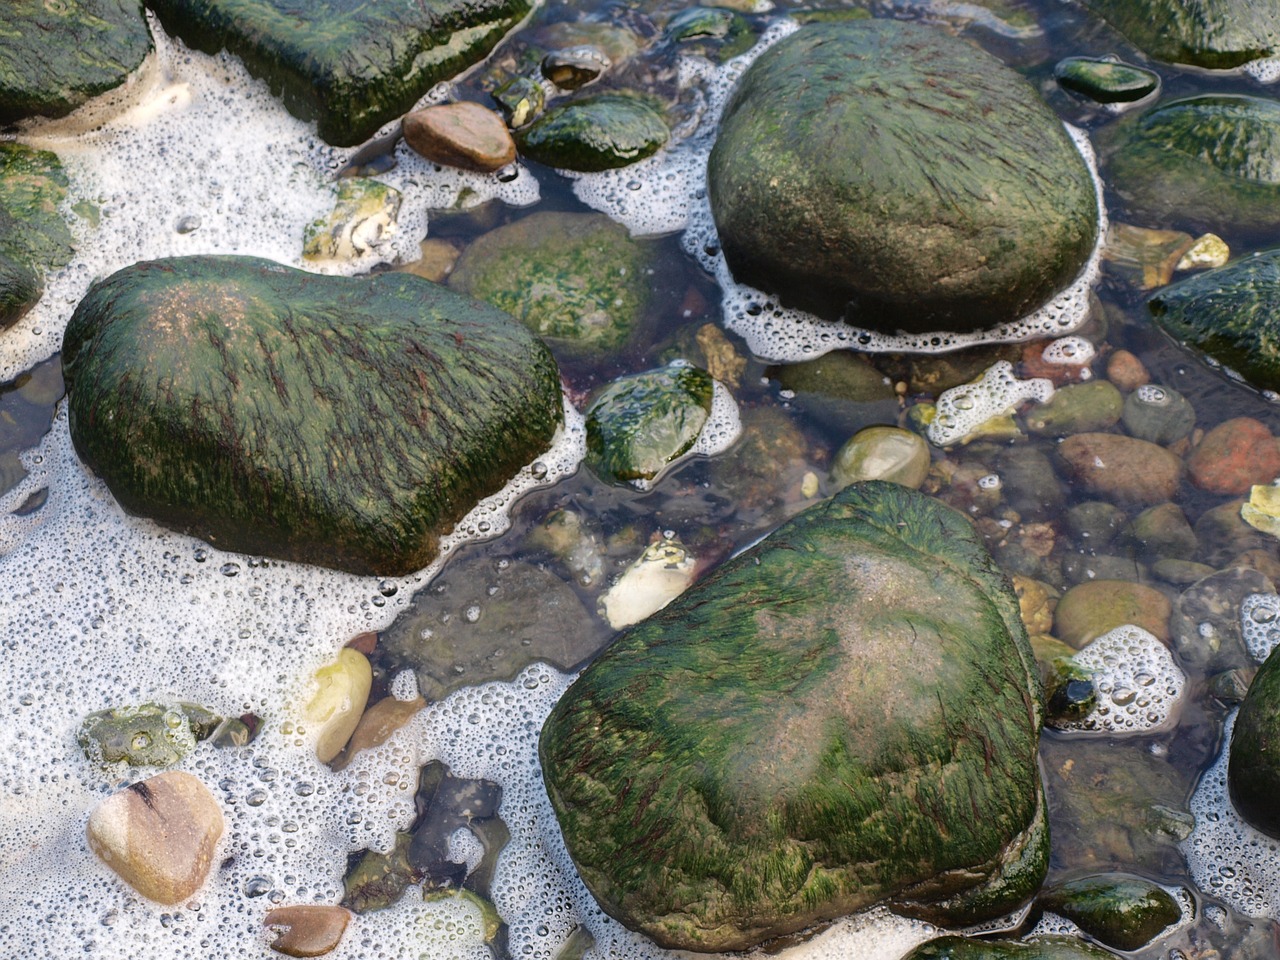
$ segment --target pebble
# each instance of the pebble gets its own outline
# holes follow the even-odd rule
[[[427,238],[420,243],[420,259],[396,268],[399,272],[406,272],[436,283],[443,283],[451,273],[460,255],[460,250],[452,241],[440,238]]]
[[[1226,265],[1230,258],[1229,246],[1219,237],[1212,233],[1206,233],[1197,239],[1192,247],[1179,259],[1175,269],[1180,271],[1221,267]]]
[[[1072,554],[1064,557],[1061,563],[1062,574],[1070,584],[1077,584],[1100,580],[1143,580],[1147,574],[1147,568],[1132,557],[1107,554]]]
[[[1134,354],[1126,350],[1117,350],[1109,358],[1106,369],[1106,378],[1123,392],[1130,392],[1145,384],[1150,382],[1150,375],[1141,360]]]
[[[1169,502],[1148,508],[1133,519],[1121,533],[1118,542],[1122,546],[1130,547],[1147,559],[1171,558],[1178,559],[1189,559],[1198,549],[1198,541],[1181,508],[1176,504]]]
[[[1068,530],[1082,549],[1095,551],[1103,549],[1110,544],[1126,522],[1126,514],[1117,507],[1104,501],[1086,501],[1073,506],[1067,511],[1065,519]]]
[[[1121,418],[1127,432],[1133,437],[1161,445],[1173,444],[1191,434],[1195,426],[1196,414],[1190,402],[1179,392],[1167,387],[1151,384],[1145,384],[1135,389],[1125,398]]]
[[[871,480],[885,480],[915,489],[922,485],[930,469],[930,453],[928,445],[919,435],[898,427],[874,426],[859,431],[841,447],[834,460],[831,476],[833,482],[841,488],[855,482]]]
[[[1249,500],[1241,506],[1241,518],[1252,527],[1273,536],[1280,537],[1280,488],[1272,485],[1256,485],[1251,488]]]
[[[599,77],[611,64],[609,57],[601,49],[591,46],[579,46],[551,52],[545,56],[541,65],[542,75],[563,90],[576,90]]]
[[[331,765],[335,771],[343,769],[360,751],[375,748],[382,744],[426,706],[426,701],[420,697],[405,702],[389,695],[365,710],[349,740],[345,751]]]
[[[1226,421],[1209,431],[1187,459],[1191,482],[1198,488],[1212,493],[1236,495],[1246,494],[1255,484],[1269,484],[1280,475],[1280,449],[1268,428],[1258,420],[1246,417],[1239,417]]]
[[[336,757],[351,737],[364,710],[372,686],[372,670],[368,659],[354,648],[342,648],[334,662],[318,669],[313,677],[318,688],[303,712],[307,729],[316,735],[316,754],[319,760],[326,763]]]
[[[1216,572],[1214,567],[1192,561],[1169,558],[1163,558],[1155,563],[1152,567],[1152,573],[1161,580],[1174,585],[1183,586],[1191,584]]]
[[[1060,444],[1057,451],[1067,470],[1088,494],[1106,499],[1121,505],[1149,505],[1174,499],[1184,470],[1183,462],[1176,456],[1158,445],[1134,438],[1104,433],[1086,433],[1069,437]]]
[[[627,570],[618,581],[600,600],[600,608],[610,626],[616,630],[637,623],[664,607],[692,583],[696,567],[696,561],[678,540],[664,538],[646,548],[644,552]]]
[[[1024,419],[1029,432],[1040,436],[1059,436],[1102,431],[1113,426],[1119,421],[1126,402],[1118,389],[1108,381],[1072,384],[1057,390],[1047,402],[1036,405],[1026,412]]]
[[[89,817],[87,832],[89,846],[98,857],[141,894],[164,905],[185,902],[203,885],[212,862],[215,847],[225,827],[222,812],[209,790],[195,777],[182,771],[169,771],[136,783],[104,799]]]
[[[464,101],[456,103],[431,106],[406,115],[403,121],[404,138],[412,149],[427,160],[465,170],[484,173],[494,172],[513,162],[516,157],[516,146],[504,121],[498,115],[478,104]]]
[[[277,931],[275,938],[271,943],[272,949],[287,956],[301,958],[322,956],[332,951],[339,943],[351,917],[351,912],[340,906],[314,904],[279,907],[268,912],[264,920],[264,925]]]
[[[1172,610],[1171,602],[1159,591],[1139,583],[1119,580],[1096,580],[1075,585],[1059,601],[1055,613],[1055,635],[1070,646],[1080,649],[1093,640],[1122,625],[1134,625],[1147,631],[1167,645],[1169,638],[1169,620]]]

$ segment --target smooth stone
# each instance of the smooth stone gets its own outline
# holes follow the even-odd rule
[[[360,177],[343,179],[338,183],[335,206],[328,216],[314,221],[304,229],[303,258],[309,261],[351,261],[375,249],[394,229],[402,198],[400,192],[376,180]]]
[[[493,91],[492,97],[502,111],[509,126],[514,129],[528,124],[542,112],[545,104],[545,92],[541,84],[528,77],[521,76],[511,78]]]
[[[1041,673],[1045,691],[1045,724],[1051,727],[1082,721],[1097,705],[1097,693],[1092,674],[1069,657],[1059,657],[1042,666]]]
[[[1000,479],[1005,502],[1022,516],[1023,520],[1044,521],[1052,519],[1060,512],[1062,503],[1067,499],[1067,494],[1054,469],[1052,461],[1037,448],[1024,444],[1010,447],[999,454],[995,462],[996,472]]]
[[[917,489],[922,485],[929,471],[931,460],[929,445],[920,436],[902,428],[882,426],[864,428],[850,438],[838,451],[832,466],[831,481],[841,488],[855,482],[870,480],[884,480]]]
[[[542,75],[562,90],[575,90],[596,79],[612,65],[610,60],[603,50],[592,46],[584,45],[553,51],[545,56],[541,64]]]
[[[430,237],[423,240],[419,246],[421,257],[417,260],[396,268],[435,283],[445,283],[452,272],[460,255],[459,249],[450,240]]]
[[[293,0],[146,0],[166,31],[195,49],[214,55],[223,49],[241,59],[251,74],[265,81],[293,116],[317,122],[319,137],[336,146],[353,146],[369,138],[384,124],[405,114],[438,82],[449,79],[483,59],[530,10],[528,0],[417,0],[411,3],[370,3],[365,0],[313,0],[301,5]]]
[[[1067,436],[1073,434],[1103,431],[1115,425],[1120,419],[1126,401],[1114,385],[1104,380],[1100,380],[1064,386],[1056,390],[1048,402],[1036,404],[1023,415],[1029,432],[1042,436]]]
[[[1259,549],[1274,553],[1276,543],[1274,539],[1250,526],[1241,517],[1242,501],[1235,500],[1212,508],[1203,512],[1192,526],[1201,548],[1195,559],[1216,569],[1224,566],[1236,556]]]
[[[340,906],[315,904],[272,908],[262,922],[276,933],[270,945],[273,950],[291,957],[304,958],[323,956],[337,947],[352,916],[351,912]]]
[[[714,382],[709,373],[677,360],[665,367],[620,378],[605,387],[592,401],[586,412],[586,463],[598,477],[610,482],[652,481],[672,462],[692,447],[710,414]]]
[[[1169,623],[1172,607],[1170,601],[1159,591],[1139,583],[1119,580],[1095,580],[1075,585],[1063,595],[1055,611],[1055,635],[1077,651],[1098,637],[1122,625],[1131,624],[1148,631],[1162,642],[1168,643],[1170,638]]]
[[[658,613],[622,633],[560,699],[542,730],[539,755],[548,792],[578,872],[606,912],[669,949],[738,950],[888,901],[896,911],[936,922],[967,923],[1009,912],[1040,886],[1047,855],[1037,768],[1038,677],[1012,592],[966,518],[936,501],[894,483],[855,484],[795,517],[761,542],[721,565]]]
[[[1123,506],[1143,506],[1175,499],[1184,471],[1183,462],[1176,456],[1160,446],[1139,439],[1108,433],[1087,433],[1070,436],[1059,445],[1056,452],[1067,472],[1087,494],[1104,498]]]
[[[1179,596],[1173,605],[1170,623],[1172,646],[1184,663],[1202,668],[1210,666],[1221,670],[1249,663],[1240,620],[1240,612],[1244,600],[1251,594],[1266,594],[1275,592],[1274,581],[1260,571],[1243,567],[1230,567],[1211,574],[1187,587]]]
[[[459,257],[448,280],[451,288],[486,301],[510,314],[558,350],[601,357],[613,355],[625,345],[640,325],[651,297],[649,274],[653,265],[653,247],[632,239],[626,229],[600,213],[538,212],[479,236]]]
[[[1182,394],[1171,388],[1146,383],[1138,387],[1125,398],[1121,419],[1127,432],[1133,437],[1164,446],[1174,443],[1190,435],[1195,426],[1196,414],[1192,405]]]
[[[1146,54],[1158,60],[1214,69],[1232,69],[1250,61],[1275,56],[1280,50],[1280,10],[1268,4],[1259,4],[1246,0],[1200,0],[1193,5],[1179,0],[1086,0],[1085,6],[1106,21]]]
[[[306,729],[314,737],[316,757],[323,763],[331,761],[342,751],[356,728],[366,705],[372,684],[372,670],[369,660],[355,649],[347,647],[340,650],[335,661],[316,670],[312,678],[317,689],[301,712]]]
[[[223,813],[207,787],[195,777],[182,771],[169,771],[131,785],[103,800],[89,817],[87,829],[88,843],[94,853],[140,894],[165,905],[186,902],[203,884],[211,865],[216,844],[224,829]]]
[[[548,109],[535,120],[516,133],[521,155],[554,168],[585,172],[595,172],[628,166],[653,154],[666,143],[670,135],[663,116],[644,100],[625,94],[601,94],[578,99]]]
[[[182,703],[174,704],[145,703],[137,706],[120,707],[94,712],[86,717],[77,734],[77,740],[88,759],[95,764],[106,765],[123,762],[133,766],[171,766],[182,760],[194,747],[196,743],[210,736],[223,719],[195,704]]]
[[[1241,506],[1241,518],[1251,526],[1274,537],[1280,537],[1280,488],[1269,484],[1251,486],[1249,500]]]
[[[1106,370],[1106,378],[1122,391],[1128,393],[1150,382],[1150,375],[1142,361],[1129,350],[1115,350],[1108,359]]]
[[[1175,503],[1165,503],[1150,507],[1138,514],[1121,532],[1116,542],[1118,547],[1128,547],[1144,558],[1153,561],[1160,558],[1188,559],[1196,553],[1198,546],[1196,537],[1181,508]]]
[[[1073,922],[1088,935],[1106,946],[1123,951],[1136,951],[1150,943],[1163,931],[1182,917],[1182,909],[1172,895],[1158,885],[1143,878],[1121,874],[1104,874],[1078,878],[1057,884],[1042,893],[1037,902],[1043,907]]]
[[[410,700],[401,700],[388,696],[365,709],[341,754],[335,758],[331,764],[332,770],[339,771],[345,768],[356,755],[363,751],[378,747],[406,724],[426,706],[426,702],[421,696]]]
[[[1184,253],[1175,266],[1175,269],[1180,271],[1218,268],[1226,265],[1230,259],[1230,249],[1226,242],[1213,233],[1207,233],[1197,239],[1191,247]]]
[[[405,142],[421,156],[430,161],[474,172],[489,173],[505,167],[516,159],[515,143],[504,121],[493,112],[476,103],[464,101],[427,107],[408,114],[402,119]]]
[[[1126,103],[1139,100],[1154,92],[1159,87],[1159,76],[1152,71],[1114,60],[1071,57],[1058,62],[1054,70],[1054,77],[1063,88],[1082,95],[1098,103]]]
[[[1113,504],[1102,501],[1087,501],[1074,505],[1067,510],[1065,520],[1067,529],[1082,549],[1095,551],[1105,549],[1124,526],[1127,518],[1125,512]]]
[[[1280,794],[1280,648],[1273,650],[1256,674],[1240,707],[1231,738],[1227,778],[1231,802],[1238,814],[1252,826],[1271,837],[1280,839],[1280,805],[1275,801]]]
[[[600,611],[610,627],[616,630],[638,623],[664,607],[688,588],[693,581],[697,565],[696,560],[677,539],[665,538],[649,545],[600,599]]]
[[[1280,364],[1275,361],[1280,349],[1280,249],[1271,249],[1186,279],[1164,289],[1149,299],[1148,307],[1157,324],[1182,345],[1202,357],[1233,370],[1258,389],[1280,391]],[[1276,132],[1280,139],[1280,120]]]
[[[123,84],[153,48],[141,0],[77,0],[55,3],[44,0],[6,0],[0,10],[0,124],[7,125],[31,117],[63,117],[90,99]]]
[[[1097,553],[1068,554],[1061,559],[1061,571],[1067,582],[1073,585],[1100,580],[1142,580],[1146,578],[1147,567],[1131,557]]]
[[[771,368],[771,375],[783,389],[799,393],[813,393],[827,398],[855,403],[869,403],[892,399],[896,397],[891,381],[864,357],[848,351],[834,351],[816,359]]]
[[[1046,936],[1026,941],[970,939],[955,935],[949,935],[925,943],[904,956],[901,960],[1118,960],[1115,954],[1096,946],[1075,938],[1063,936]]]
[[[1187,460],[1190,481],[1199,489],[1218,494],[1237,495],[1248,493],[1254,484],[1268,484],[1280,476],[1280,446],[1266,425],[1254,418],[1238,417],[1222,423],[1210,430],[1193,450]]]
[[[57,156],[49,151],[35,149],[13,142],[0,142],[0,331],[12,325],[33,307],[43,292],[44,272],[66,265],[74,251],[73,238],[60,212],[68,187],[67,177]],[[3,47],[3,14],[0,14],[0,51]]]
[[[1161,558],[1152,565],[1151,572],[1158,578],[1173,585],[1184,586],[1192,584],[1216,572],[1215,568],[1195,561],[1170,558]]]
[[[423,568],[436,556],[439,538],[475,503],[498,490],[547,448],[562,418],[563,402],[557,367],[547,349],[506,313],[401,272],[349,278],[312,275],[256,258],[205,256],[137,263],[94,285],[78,306],[64,336],[62,362],[68,390],[71,435],[80,458],[103,479],[124,508],[229,550],[312,563],[361,574],[402,575]]]
[[[1140,115],[1124,119],[1099,133],[1098,144],[1108,182],[1122,198],[1128,217],[1138,222],[1168,225],[1195,232],[1233,230],[1273,233],[1280,224],[1280,104],[1272,99],[1235,95],[1207,95],[1161,103]]]
[[[1087,168],[1059,120],[1021,76],[986,52],[935,27],[886,19],[810,24],[771,47],[747,69],[726,106],[708,168],[708,193],[725,258],[735,276],[781,298],[782,303],[888,332],[967,331],[1021,318],[1073,281],[1093,249],[1097,227],[1095,190]]]

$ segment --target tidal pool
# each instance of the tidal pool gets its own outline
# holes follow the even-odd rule
[[[452,828],[440,841],[440,877],[412,885],[388,908],[357,913],[334,958],[539,958],[664,956],[664,952],[602,915],[571,867],[537,772],[537,730],[578,667],[613,636],[597,605],[651,541],[676,540],[703,571],[834,489],[828,476],[836,450],[862,426],[908,423],[910,410],[1004,362],[1041,377],[1034,344],[1088,358],[1089,379],[1103,380],[1117,350],[1134,353],[1153,382],[1187,398],[1200,431],[1243,415],[1280,430],[1275,402],[1195,359],[1155,329],[1147,318],[1141,266],[1102,254],[1057,308],[975,345],[928,337],[906,344],[800,320],[732,281],[718,256],[700,182],[719,104],[746,62],[729,56],[782,37],[813,11],[764,2],[740,13],[749,34],[685,48],[660,42],[660,29],[683,4],[547,6],[467,76],[427,97],[487,100],[486,77],[519,62],[526,45],[603,37],[647,50],[609,83],[652,91],[680,120],[668,150],[619,172],[566,176],[527,161],[497,175],[463,174],[423,161],[402,145],[364,153],[325,146],[232,57],[193,53],[152,23],[158,52],[132,83],[124,109],[10,130],[5,136],[58,153],[71,181],[66,209],[78,247],[33,311],[0,336],[0,699],[8,716],[0,731],[0,957],[272,957],[262,919],[273,905],[342,902],[347,871],[364,851],[387,852],[415,819],[420,769],[438,760],[452,777],[501,787],[497,814]],[[413,266],[424,236],[463,250],[477,235],[538,210],[604,211],[652,247],[651,301],[639,334],[604,362],[562,356],[568,421],[554,449],[460,526],[442,562],[404,579],[364,578],[220,550],[127,515],[77,460],[69,439],[58,360],[63,327],[90,283],[138,260],[194,253],[246,253],[301,267],[304,228],[333,207],[336,179],[354,163],[404,194],[396,229],[354,260],[308,267],[348,273]],[[924,488],[971,514],[1005,571],[1065,590],[1090,579],[1140,581],[1170,601],[1184,633],[1216,641],[1209,655],[1172,641],[1173,656],[1127,640],[1093,652],[1116,712],[1139,702],[1146,684],[1184,678],[1167,716],[1044,734],[1041,752],[1054,835],[1051,880],[1085,871],[1138,873],[1183,893],[1184,922],[1134,957],[1274,957],[1280,901],[1280,857],[1267,841],[1214,825],[1231,820],[1217,764],[1231,707],[1256,665],[1241,642],[1239,602],[1280,577],[1277,540],[1204,519],[1232,499],[1182,483],[1174,500],[1196,534],[1185,554],[1204,568],[1158,567],[1141,538],[1119,534],[1138,509],[1117,521],[1108,545],[1094,548],[1072,508],[1100,499],[1051,463],[1058,438],[1027,432],[1025,418],[968,445],[931,448],[933,468]],[[140,701],[194,701],[226,717],[259,716],[261,732],[246,746],[199,745],[180,765],[210,786],[228,821],[210,880],[189,903],[166,909],[136,895],[88,851],[87,813],[131,776],[89,764],[75,738],[89,712]],[[596,386],[679,358],[715,365],[737,408],[721,407],[713,437],[648,490],[606,485],[584,468],[580,410]],[[888,3],[876,14],[925,19],[983,44],[1031,79],[1085,148],[1117,112],[1070,97],[1052,78],[1063,56],[1117,54],[1160,72],[1164,98],[1204,91],[1274,95],[1257,78],[1155,65],[1070,3],[1039,7]],[[311,676],[350,639],[375,630],[374,697],[409,701],[431,681],[430,704],[383,743],[336,771],[318,761],[302,716]],[[780,948],[788,957],[898,958],[934,930],[878,910]],[[530,636],[486,632],[531,567],[581,608],[539,631],[548,611],[529,608]],[[790,366],[833,349],[869,352],[871,375],[857,396],[825,394]],[[431,677],[405,654],[408,623],[418,638],[449,637]],[[584,639],[557,647],[554,667],[521,650],[567,629]],[[1103,216],[1146,228],[1183,229],[1183,224],[1130,221],[1123,198],[1103,192]],[[1219,581],[1193,592],[1206,575],[1244,564],[1257,572],[1248,589]],[[1269,242],[1221,223],[1216,231],[1237,256]],[[432,895],[461,879],[498,910],[495,930],[477,899]],[[1011,917],[1013,929],[1063,929],[1063,921]],[[567,550],[553,535],[574,523]]]

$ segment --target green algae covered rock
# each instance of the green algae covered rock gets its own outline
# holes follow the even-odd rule
[[[1060,86],[1100,103],[1126,103],[1139,100],[1155,91],[1159,85],[1159,76],[1152,71],[1114,60],[1071,57],[1061,61],[1055,66],[1054,75]]]
[[[8,124],[30,117],[62,117],[90,99],[122,84],[152,50],[152,42],[140,0],[6,0],[0,7],[0,124]]]
[[[1196,232],[1226,230],[1274,231],[1280,224],[1280,102],[1267,98],[1236,95],[1204,95],[1166,102],[1102,131],[1098,142],[1111,184],[1127,204],[1129,218],[1141,222],[1175,226]]]
[[[1056,885],[1044,893],[1038,901],[1043,907],[1076,923],[1084,932],[1107,946],[1124,951],[1134,951],[1144,947],[1169,926],[1181,918],[1182,910],[1173,896],[1157,884],[1139,877],[1112,874],[1082,877]]]
[[[669,366],[621,378],[608,385],[592,402],[586,413],[587,463],[598,476],[612,482],[651,481],[670,463],[693,446],[710,413],[715,382],[708,373],[683,361],[673,361]]]
[[[53,152],[35,149],[13,142],[0,142],[0,329],[9,326],[34,306],[43,291],[43,272],[66,265],[73,253],[72,236],[58,209],[67,192],[68,181],[58,158]]]
[[[1251,825],[1271,837],[1280,839],[1280,804],[1275,803],[1280,791],[1280,654],[1274,649],[1255,676],[1240,708],[1232,734],[1228,766],[1228,784],[1231,801],[1238,814]]]
[[[655,153],[670,138],[667,125],[660,113],[641,98],[625,94],[602,94],[574,100],[551,108],[516,134],[521,155],[555,168],[586,172],[595,172],[628,166]]]
[[[981,940],[955,936],[945,936],[920,945],[901,960],[1116,960],[1116,954],[1074,938],[1063,936],[1047,936],[1026,941],[1006,940]]]
[[[603,215],[562,212],[538,212],[490,232],[475,240],[459,259],[448,281],[451,287],[491,303],[516,317],[535,333],[551,342],[552,348],[570,353],[608,356],[623,347],[640,321],[650,297],[651,248],[632,239],[626,229]]]
[[[1251,384],[1262,390],[1280,390],[1280,247],[1235,261],[1227,266],[1193,275],[1156,293],[1147,303],[1156,323],[1184,346],[1239,373]]]
[[[540,746],[542,771],[571,855],[586,884],[607,913],[669,948],[737,950],[884,902],[904,913],[959,925],[1009,912],[1036,892],[1047,864],[1048,846],[1036,756],[1040,724],[1039,684],[1014,593],[964,516],[937,501],[890,482],[854,484],[794,518],[763,541],[724,564],[661,610],[620,635],[565,694],[544,726]]]
[[[1085,6],[1109,23],[1135,45],[1155,59],[1213,69],[1231,69],[1253,60],[1274,56],[1280,51],[1280,7],[1268,2],[1255,0],[1085,0]]]
[[[194,748],[196,742],[206,739],[212,734],[222,719],[196,704],[182,703],[171,705],[145,703],[138,706],[109,709],[90,714],[83,722],[76,738],[89,760],[99,764],[127,763],[131,766],[170,766],[179,762]]]
[[[347,146],[363,142],[385,123],[406,113],[436,83],[450,78],[485,57],[505,34],[530,12],[528,0],[419,0],[395,3],[358,0],[198,0],[146,0],[167,31],[197,49],[212,54],[224,48],[241,59],[251,74],[266,81],[292,115],[317,122],[319,135],[332,145]]]
[[[892,331],[971,330],[1021,318],[1070,283],[1088,258],[1096,241],[1096,193],[1088,169],[1060,122],[1021,76],[981,50],[933,27],[884,19],[808,25],[766,51],[745,73],[726,107],[707,173],[710,199],[724,254],[736,278],[780,297],[782,301],[831,318],[845,316],[860,326]]]
[[[558,369],[544,346],[501,311],[404,273],[348,278],[311,275],[256,258],[203,256],[138,263],[93,286],[68,323],[63,350],[71,435],[81,459],[102,478],[125,508],[228,549],[314,563],[358,573],[401,574],[422,568],[435,557],[438,539],[481,498],[496,491],[549,444],[562,416]]]

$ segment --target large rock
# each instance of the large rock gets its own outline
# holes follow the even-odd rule
[[[34,149],[14,142],[2,142],[0,146],[0,329],[7,327],[21,317],[37,302],[43,291],[43,273],[67,264],[73,252],[72,236],[59,210],[67,191],[68,182],[58,157],[52,152]]]
[[[141,262],[91,287],[67,326],[63,350],[71,434],[82,460],[105,480],[124,508],[230,549],[314,563],[359,573],[402,574],[421,568],[437,554],[437,540],[482,497],[495,492],[548,445],[561,418],[562,402],[556,365],[543,345],[505,313],[405,273],[349,278],[315,276],[255,258],[206,256]]]
[[[0,8],[0,125],[34,116],[62,117],[91,98],[119,86],[140,65],[153,46],[140,0],[7,0]]]
[[[1274,649],[1255,676],[1240,708],[1232,734],[1228,766],[1228,784],[1231,801],[1240,816],[1257,829],[1274,838],[1280,838],[1280,805],[1275,801],[1280,792],[1280,654]]]
[[[1280,5],[1252,0],[1085,0],[1085,6],[1102,17],[1150,56],[1163,61],[1216,69],[1229,69],[1257,59],[1275,56],[1280,50]]]
[[[829,317],[845,315],[862,327],[911,331],[975,329],[1022,317],[1071,282],[1090,254],[1096,235],[1096,197],[1089,170],[1057,119],[1022,77],[979,49],[934,28],[889,19],[809,25],[767,51],[745,72],[724,113],[707,174],[710,200],[725,255],[736,279],[780,296],[783,301]]]
[[[332,145],[345,146],[362,142],[385,123],[407,112],[435,83],[450,78],[483,58],[531,9],[527,0],[424,0],[372,3],[364,0],[208,0],[146,0],[167,31],[207,54],[224,48],[242,59],[251,74],[266,81],[294,116],[317,121],[319,135]]]
[[[1128,217],[1137,222],[1173,226],[1194,231],[1263,231],[1269,238],[1280,224],[1280,103],[1270,99],[1237,95],[1204,95],[1163,103],[1137,116],[1123,120],[1099,134],[1099,144],[1110,184],[1125,202]]]
[[[1014,594],[962,514],[895,483],[856,484],[798,516],[627,632],[586,670],[553,711],[540,738],[542,769],[571,857],[605,911],[669,948],[734,951],[880,903],[942,923],[969,923],[1013,910],[1039,887],[1048,854],[1038,773],[1039,683]]]

